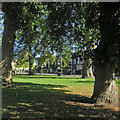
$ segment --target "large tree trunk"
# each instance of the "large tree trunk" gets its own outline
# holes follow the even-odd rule
[[[116,84],[114,71],[113,67],[114,69],[113,65],[108,63],[109,64],[101,64],[96,66],[96,75],[95,79],[94,90],[92,98],[93,99],[95,103],[100,104],[117,104],[118,102],[117,94],[116,89]]]
[[[115,9],[117,8],[116,3],[101,3],[101,7],[100,12],[101,10],[100,17],[100,24],[99,22],[100,27],[101,39],[100,43],[96,50],[95,57],[95,68],[96,70],[94,90],[92,98],[93,99],[95,103],[100,104],[114,104],[112,105],[118,104],[118,96],[116,90],[116,83],[114,73],[115,71],[114,66],[114,50],[112,50],[111,46],[113,46],[113,49],[116,44],[114,42],[117,38],[118,40],[118,35],[117,37],[115,32],[114,34],[114,31],[115,29],[117,33],[118,31],[116,30],[117,28],[116,22],[114,18],[114,13],[115,15],[116,11]],[[113,52],[113,54],[111,53],[112,52]],[[116,25],[116,29],[115,27]],[[109,51],[111,50],[111,52]]]
[[[4,26],[4,30],[2,42],[2,80],[4,81],[9,80],[7,81],[11,81],[12,77],[11,71],[12,73],[12,68],[11,64],[13,57],[13,49],[15,37],[15,28],[16,28],[15,24],[15,20],[10,21],[12,20],[8,17],[8,14],[5,14]]]

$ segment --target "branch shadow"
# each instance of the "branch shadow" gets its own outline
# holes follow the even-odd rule
[[[83,83],[90,84],[94,84],[94,81],[92,80],[83,80],[85,81],[80,80],[78,81],[73,82],[76,83]]]
[[[64,90],[58,89],[66,86],[60,85],[42,84],[24,83],[16,82],[15,84],[16,85],[15,87],[7,88],[3,88],[3,119],[17,119],[24,120],[28,119],[32,120],[47,119],[67,119],[65,120],[74,119],[78,119],[83,120],[87,119],[92,120],[102,120],[104,119],[109,120],[108,117],[112,118],[111,120],[113,120],[114,116],[117,118],[117,113],[113,111],[109,111],[105,109],[101,110],[92,108],[93,107],[81,105],[79,104],[74,104],[76,103],[83,102],[86,98],[86,102],[88,101],[89,103],[89,98],[82,96],[70,94],[68,90]]]
[[[81,96],[77,99],[71,99],[71,101],[84,103],[93,104],[94,104],[94,101],[90,98],[85,96]]]

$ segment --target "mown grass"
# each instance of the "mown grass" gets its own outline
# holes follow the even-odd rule
[[[36,75],[32,76],[24,75],[16,75],[16,77],[15,75],[13,79],[15,83],[16,82],[29,82],[37,84],[48,84],[57,85],[72,86],[87,85],[94,85],[94,79],[82,79],[79,77],[64,76],[52,76],[42,75],[44,76]]]
[[[43,76],[39,75],[31,75],[33,76],[25,75],[17,75],[13,76],[14,83],[15,82],[20,82],[24,83],[29,82],[37,84],[46,84],[59,85],[70,86],[74,86],[87,85],[85,86],[92,85],[93,87],[95,79],[94,78],[92,79],[82,79],[81,77],[69,76],[53,76],[41,75]],[[117,85],[119,85],[120,87],[120,80],[117,79],[116,81]]]
[[[64,118],[68,119],[72,118],[89,119],[93,120],[96,119],[102,118],[102,119],[110,117],[110,118],[114,118],[117,117],[116,112],[108,113],[111,111],[105,112],[105,109],[101,110],[95,108],[90,106],[84,106],[83,104],[79,104],[79,99],[82,98],[86,97],[90,97],[92,94],[94,83],[94,79],[81,79],[80,77],[54,76],[47,76],[35,75],[31,76],[25,75],[14,75],[13,78],[15,86],[10,88],[4,87],[2,93],[3,91],[3,99],[2,97],[3,103],[3,119],[21,119],[19,120],[26,119],[31,119],[35,120],[48,118],[46,119],[56,119],[60,118],[64,119]],[[75,101],[77,100],[78,102]]]

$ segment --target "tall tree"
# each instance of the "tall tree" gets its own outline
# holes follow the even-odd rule
[[[93,77],[92,66],[91,61],[93,57],[91,57],[92,55],[93,47],[90,47],[93,45],[93,41],[97,41],[98,40],[93,40],[89,39],[89,37],[94,36],[95,38],[95,33],[93,29],[90,28],[87,22],[87,20],[89,16],[89,11],[86,15],[86,6],[88,9],[89,4],[75,3],[56,3],[51,7],[50,5],[49,9],[53,10],[55,12],[50,12],[48,19],[50,19],[50,22],[48,22],[49,29],[49,33],[47,34],[51,34],[51,35],[53,39],[57,39],[57,41],[59,41],[61,40],[60,37],[58,39],[58,31],[60,31],[62,32],[59,32],[59,36],[66,36],[69,42],[69,47],[72,46],[78,47],[77,48],[75,51],[80,52],[78,53],[82,56],[84,56],[84,60],[86,61],[83,68],[83,77]],[[62,44],[58,45],[61,47],[64,43],[65,41],[62,42]],[[98,18],[98,14],[96,14],[93,19],[96,17],[97,18]],[[52,22],[52,21],[55,17],[55,21]],[[87,51],[87,53],[83,53]],[[62,15],[60,14],[63,13]],[[91,59],[88,58],[90,57]],[[58,18],[60,19],[57,19]]]
[[[17,44],[19,43],[20,46],[20,43],[22,47],[21,48],[23,49],[25,49],[20,51],[20,49],[18,50],[21,52],[25,50],[26,50],[26,53],[28,53],[29,71],[30,76],[33,72],[33,66],[35,59],[36,55],[39,54],[38,52],[43,50],[40,50],[44,48],[42,47],[46,45],[46,44],[44,45],[43,42],[43,38],[45,34],[46,29],[45,25],[45,20],[47,15],[47,11],[45,10],[45,6],[42,5],[42,3],[26,3],[24,7],[23,8],[23,13],[22,18],[23,24],[19,30],[17,31],[18,35],[16,36],[18,36],[18,40],[16,44],[18,46]],[[33,10],[34,8],[34,12]]]
[[[98,7],[99,8],[97,4],[95,3],[91,5],[92,4],[86,3],[78,3],[80,4],[76,4],[75,13],[77,17],[76,17],[74,21],[75,25],[74,26],[74,30],[73,35],[74,33],[74,38],[76,39],[77,47],[77,54],[80,54],[82,57],[84,62],[83,63],[83,68],[82,77],[85,78],[93,78],[93,74],[92,70],[93,64],[93,55],[95,47],[95,45],[99,38],[99,28],[97,24],[97,21],[99,17],[99,11]],[[80,15],[80,16],[77,15],[81,14]],[[92,26],[91,24],[92,22]],[[93,24],[94,23],[96,24]]]
[[[10,79],[8,80],[12,79],[11,72],[12,68],[11,64],[13,56],[13,49],[15,38],[15,33],[18,28],[21,29],[21,28],[25,28],[26,22],[27,24],[29,20],[28,21],[28,16],[25,16],[27,12],[31,14],[28,15],[30,15],[29,19],[33,19],[34,18],[37,20],[37,17],[43,13],[44,11],[42,7],[41,3],[34,3],[36,2],[30,3],[12,3],[6,2],[8,3],[3,3],[2,8],[3,12],[5,13],[4,28],[2,47],[2,54],[3,52],[2,61],[3,61],[2,64],[3,64],[2,67],[3,74],[2,75],[3,78],[1,79]],[[34,27],[35,30],[36,28],[36,23],[34,26],[31,22],[32,26],[31,27],[35,26]],[[36,22],[40,23],[39,22],[39,21]],[[31,40],[28,41],[31,42]],[[31,49],[30,46],[29,49]],[[43,19],[42,17],[41,19]],[[32,33],[31,34],[32,36]],[[31,64],[30,65],[31,67]]]
[[[96,50],[95,57],[96,75],[94,89],[93,95],[92,97],[95,101],[95,102],[99,104],[110,103],[114,104],[118,102],[118,99],[116,90],[115,71],[115,65],[119,59],[120,54],[119,33],[119,11],[120,13],[119,4],[117,3],[100,3],[100,18],[99,23],[100,27],[101,39],[99,45]]]
[[[3,2],[2,7],[2,11],[5,13],[4,18],[4,31],[2,41],[2,79],[4,80],[8,79],[9,80],[13,79],[12,78],[11,74],[12,68],[11,64],[13,56],[13,49],[15,37],[15,33],[17,28],[17,23],[19,20],[18,21],[20,14],[21,16],[21,11],[22,3],[7,3]]]
[[[93,59],[95,64],[96,74],[94,90],[92,98],[96,104],[103,104],[108,103],[108,104],[112,103],[112,104],[117,102],[116,85],[115,80],[113,75],[114,71],[114,65],[118,60],[120,55],[119,42],[118,44],[119,38],[119,21],[119,4],[117,3],[83,3],[84,7],[83,10],[81,6],[82,3],[60,3],[52,6],[51,9],[52,18],[52,20],[50,16],[49,19],[52,21],[50,27],[52,30],[51,36],[52,35],[56,36],[57,30],[63,31],[59,34],[60,36],[63,32],[65,36],[67,34],[65,33],[69,30],[74,33],[74,38],[77,38],[82,47],[83,48],[87,47],[87,48],[84,53],[86,56],[90,56],[95,59]],[[74,26],[77,30],[77,26],[75,27],[74,25],[78,24],[80,27],[82,22],[78,22],[78,19],[82,20],[81,19],[80,15],[83,15],[82,11],[85,10],[85,14],[89,14],[88,15],[86,19],[86,22],[83,21],[83,25],[86,24],[86,28],[94,31],[91,32],[94,33],[99,33],[98,30],[101,33],[91,37],[91,39],[87,42],[80,39],[82,35],[80,31],[77,34],[73,28]],[[95,50],[93,43],[96,43],[97,48]],[[69,34],[70,37],[73,34]],[[75,43],[76,39],[73,39]],[[99,15],[99,10],[100,12],[100,18]],[[55,5],[57,6],[55,10]],[[61,26],[60,22],[61,23],[63,24]],[[67,27],[65,26],[67,23]],[[55,17],[55,22],[54,20]]]

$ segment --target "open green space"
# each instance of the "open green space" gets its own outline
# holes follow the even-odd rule
[[[91,119],[89,120],[100,119],[109,118],[112,120],[115,118],[117,119],[117,112],[110,109],[98,107],[94,107],[94,106],[91,102],[91,104],[81,102],[81,99],[88,97],[88,100],[92,93],[94,85],[94,79],[81,79],[80,77],[60,76],[47,76],[35,75],[31,76],[25,75],[16,75],[14,76],[13,77],[14,83],[14,87],[3,87],[3,115],[3,119],[21,119],[19,120],[26,119],[31,119],[35,120],[42,119],[56,119],[60,118],[64,119],[64,118],[68,119],[73,118],[78,118],[86,120]]]
[[[41,75],[43,76],[39,75],[35,75],[31,76],[25,75],[17,75],[13,77],[14,82],[22,82],[22,83],[26,82],[24,83],[28,82],[36,84],[47,84],[56,85],[71,86],[87,85],[94,85],[94,79],[81,79],[80,77],[68,76],[53,76]]]

